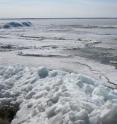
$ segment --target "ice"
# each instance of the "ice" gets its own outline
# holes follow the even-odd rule
[[[87,84],[91,84],[94,85],[95,83],[95,81],[87,76],[81,75],[79,75],[79,80],[80,78],[81,82],[83,82]]]
[[[4,23],[3,28],[7,29],[12,28],[25,27],[29,27],[33,24],[30,22],[9,22],[5,24]]]
[[[63,123],[63,117],[62,113],[58,113],[57,115],[50,119],[49,124],[59,124]]]
[[[109,91],[110,89],[103,86],[100,86],[96,87],[93,91],[92,95],[95,96],[95,95],[98,96],[102,96],[105,100],[108,99],[109,93]]]
[[[17,19],[12,20],[0,20],[0,51],[2,51],[0,57],[0,106],[5,105],[9,103],[20,103],[20,108],[17,113],[12,122],[12,124],[72,124],[117,124],[116,115],[117,117],[117,91],[116,87],[117,79],[117,72],[113,66],[105,65],[99,62],[104,62],[108,64],[113,60],[116,59],[116,51],[117,45],[115,41],[116,39],[116,28],[111,27],[116,27],[115,24],[112,26],[106,25],[108,26],[101,25],[102,26],[97,25],[97,19],[95,25],[93,24],[88,24],[88,20],[84,21],[81,20],[81,25],[78,20],[64,21],[60,20],[30,19],[23,19],[25,20]],[[94,30],[90,30],[91,27]],[[23,64],[21,65],[15,65],[17,64]],[[103,22],[99,21],[100,24]]]
[[[1,90],[0,95],[1,96],[0,101],[0,105],[8,103],[20,103],[20,108],[17,113],[15,118],[13,119],[12,124],[18,124],[16,123],[27,124],[38,124],[36,123],[45,124],[61,124],[59,123],[68,124],[117,124],[117,99],[116,94],[117,96],[117,90],[106,87],[100,80],[100,82],[93,78],[82,74],[72,73],[59,70],[51,70],[45,67],[37,67],[39,68],[16,65],[12,66],[0,66],[0,86]]]
[[[48,108],[46,112],[48,118],[50,118],[56,115],[55,109],[56,111],[56,106],[51,106],[53,107]]]
[[[100,117],[102,121],[103,124],[116,124],[117,122],[117,117],[116,119],[117,115],[117,105],[113,105],[103,110],[102,111]]]
[[[30,22],[22,22],[22,25],[29,27],[33,24]]]
[[[44,67],[41,67],[40,69],[39,67],[38,74],[40,77],[40,78],[44,78],[48,76],[48,69]]]

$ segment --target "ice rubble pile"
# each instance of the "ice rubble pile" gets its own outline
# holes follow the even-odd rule
[[[30,22],[10,22],[5,24],[4,23],[3,28],[6,29],[12,28],[25,27],[29,27],[33,24]]]
[[[42,67],[38,68],[28,67],[18,65],[16,66],[8,66],[10,67],[4,66],[0,67],[0,105],[4,104],[9,101],[13,103],[17,102],[20,103],[20,108],[16,116],[12,122],[12,124],[69,124],[117,124],[117,90],[113,90],[104,86],[103,83],[100,82],[84,75],[55,70],[50,70],[46,68]]]

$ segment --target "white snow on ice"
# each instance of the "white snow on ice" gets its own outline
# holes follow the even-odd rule
[[[19,65],[14,66],[0,66],[0,91],[1,89],[0,96],[0,104],[7,102],[16,103],[20,103],[20,108],[16,115],[16,116],[12,122],[12,124],[38,124],[36,123],[43,124],[117,124],[117,89],[111,89],[105,86],[104,83],[91,77],[82,74],[65,72],[66,71],[54,70],[48,69],[44,67],[39,67],[39,68],[23,66]]]

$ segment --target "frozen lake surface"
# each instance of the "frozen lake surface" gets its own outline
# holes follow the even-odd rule
[[[15,119],[13,120],[12,124],[37,124],[38,121],[41,124],[84,124],[113,124],[117,123],[116,117],[117,115],[117,72],[117,19],[11,19],[13,20],[7,19],[5,20],[0,20],[0,86],[1,90],[0,94],[1,96],[0,100],[2,104],[6,101],[15,102],[21,103],[20,108]]]
[[[90,75],[90,74],[97,77],[101,77],[100,72],[106,74],[108,78],[112,77],[113,82],[117,82],[115,74],[116,70],[114,70],[114,67],[117,68],[117,19],[19,19],[9,20],[0,20],[0,64],[4,65],[8,65],[21,64],[29,66],[44,66],[57,69],[62,69],[70,71],[78,72],[83,73]],[[107,65],[112,65],[112,67]]]

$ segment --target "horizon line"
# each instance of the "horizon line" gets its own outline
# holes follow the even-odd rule
[[[117,17],[15,17],[17,18],[13,17],[2,17],[4,18],[0,18],[0,20],[14,19],[117,19]]]

